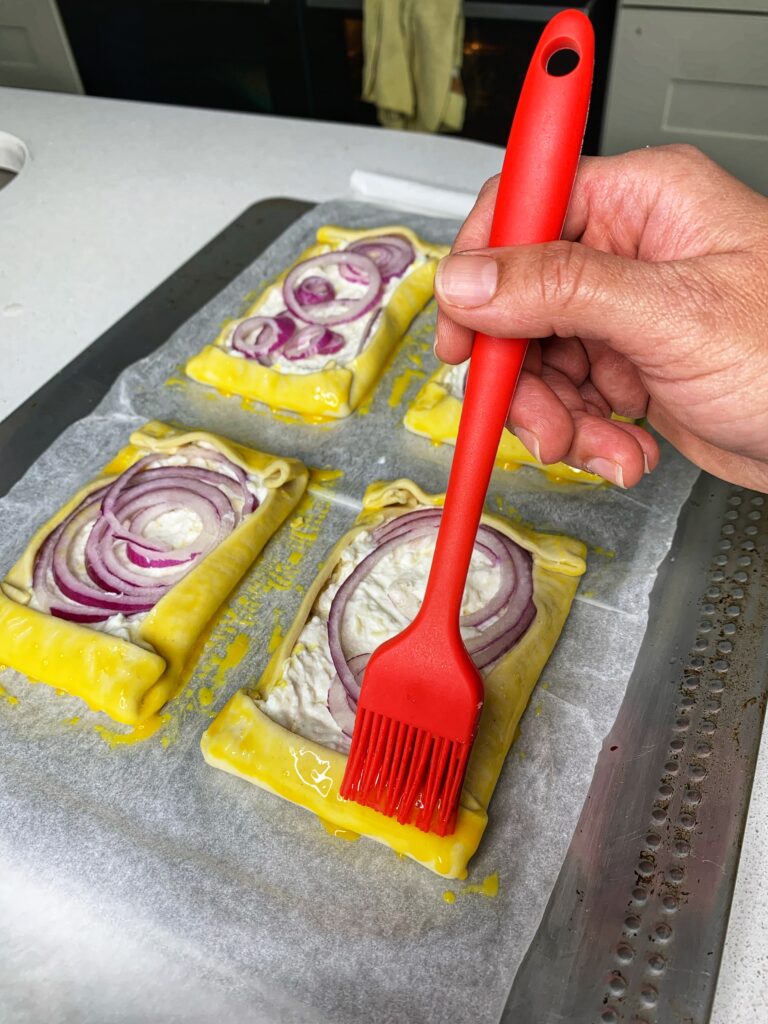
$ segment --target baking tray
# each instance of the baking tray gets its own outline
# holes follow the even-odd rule
[[[587,801],[542,923],[513,984],[502,1020],[524,1024],[560,1021],[648,1024],[705,1023],[709,1016],[724,939],[765,706],[767,641],[762,628],[768,609],[768,583],[763,562],[767,542],[763,497],[702,475],[682,514],[673,546],[662,566],[652,595],[650,624],[619,715],[603,748]],[[255,204],[0,424],[0,494],[4,494],[61,432],[96,406],[122,369],[159,346],[312,205],[288,198]]]
[[[768,535],[765,496],[701,474],[681,515],[671,551],[661,566],[652,594],[648,628],[618,718],[604,743],[585,805],[540,928],[518,972],[502,1019],[506,1024],[570,1022],[577,1024],[705,1024],[710,1016],[729,915],[765,711],[768,688],[768,574],[765,563]]]

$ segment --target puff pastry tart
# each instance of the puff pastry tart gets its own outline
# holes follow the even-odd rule
[[[404,424],[411,432],[427,437],[435,443],[455,444],[464,392],[468,362],[453,366],[442,364],[420,390],[405,414]],[[605,482],[600,476],[559,463],[544,465],[531,455],[519,439],[505,428],[498,451],[497,464],[505,468],[513,469],[525,464],[535,466],[554,479],[594,484],[600,484]]]
[[[135,433],[111,463],[35,534],[19,561],[0,584],[0,661],[36,680],[61,688],[122,723],[138,725],[174,696],[212,618],[268,540],[297,503],[307,485],[307,469],[297,460],[276,458],[201,431],[184,431],[153,421]]]
[[[355,526],[336,545],[307,594],[295,621],[253,692],[237,692],[202,736],[202,749],[206,762],[258,785],[314,812],[334,826],[374,838],[446,877],[463,877],[485,829],[490,799],[530,694],[563,626],[585,564],[585,545],[570,538],[531,532],[494,515],[485,515],[479,530],[463,603],[463,632],[466,644],[485,679],[485,703],[465,782],[455,833],[445,837],[427,834],[339,796],[364,666],[376,646],[403,628],[413,618],[422,598],[434,546],[442,496],[429,496],[409,480],[370,485]]]
[[[292,411],[310,418],[342,418],[349,415],[373,387],[386,362],[415,316],[432,296],[436,262],[448,249],[423,242],[407,228],[393,226],[357,231],[327,225],[317,231],[317,243],[302,254],[298,261],[263,291],[244,318],[227,322],[214,344],[205,347],[186,364],[186,373],[193,379],[226,392],[257,400],[275,409]]]

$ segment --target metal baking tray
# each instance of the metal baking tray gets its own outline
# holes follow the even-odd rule
[[[704,1024],[709,1018],[724,941],[768,691],[768,576],[764,565],[768,527],[763,496],[701,475],[680,517],[674,543],[659,572],[652,595],[649,627],[617,720],[603,746],[587,800],[541,925],[512,986],[501,1020],[516,1024],[546,1024],[567,1020],[575,1024]],[[4,494],[66,427],[91,412],[125,366],[152,352],[312,205],[289,198],[256,203],[0,424],[0,495]]]

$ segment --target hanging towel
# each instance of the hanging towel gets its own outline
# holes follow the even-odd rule
[[[377,105],[379,122],[387,127],[429,132],[461,130],[464,118],[465,100],[459,77],[462,61],[464,26],[460,0],[364,0],[364,52],[363,99]]]

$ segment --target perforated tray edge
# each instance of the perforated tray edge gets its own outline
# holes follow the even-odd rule
[[[734,887],[768,693],[768,578],[765,564],[768,536],[765,496],[701,475],[681,515],[672,549],[662,565],[651,596],[649,626],[617,720],[603,746],[580,821],[538,931],[517,975],[501,1021],[516,1024],[704,1024],[710,1017]]]

